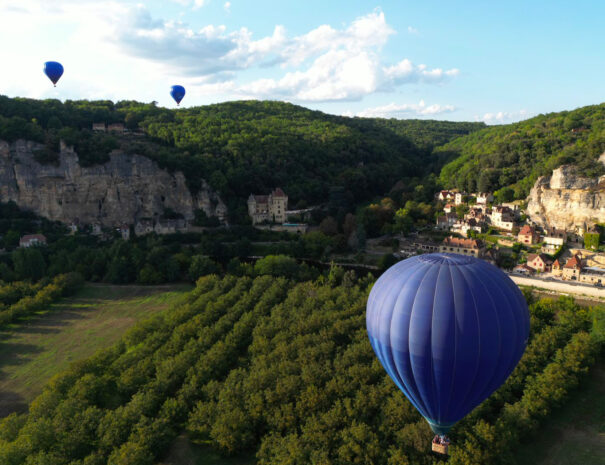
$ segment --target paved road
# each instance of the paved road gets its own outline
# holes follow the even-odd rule
[[[581,295],[605,299],[605,288],[600,288],[590,285],[560,281],[549,281],[541,279],[521,276],[513,274],[509,274],[509,276],[517,285],[532,286],[564,294],[568,294]]]

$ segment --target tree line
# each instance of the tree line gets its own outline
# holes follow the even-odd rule
[[[162,457],[175,437],[185,429],[193,440],[208,444],[225,454],[255,454],[259,464],[305,464],[316,462],[331,464],[430,464],[445,463],[428,452],[432,435],[429,427],[388,377],[372,352],[365,330],[365,303],[374,278],[359,278],[336,267],[315,279],[301,282],[276,276],[293,265],[268,261],[258,268],[259,277],[206,275],[174,308],[137,324],[117,344],[73,365],[70,369],[55,377],[32,403],[27,414],[12,414],[0,422],[0,462],[8,464],[36,463],[69,464],[151,464]],[[530,301],[531,335],[525,355],[511,377],[500,389],[453,429],[452,463],[469,465],[511,463],[510,450],[540,423],[567,396],[601,352],[605,338],[605,316],[602,309],[582,309],[570,299]]]
[[[0,328],[1,328],[22,318],[27,317],[39,311],[48,310],[49,306],[61,297],[74,293],[83,283],[82,277],[74,272],[66,275],[60,275],[51,280],[49,279],[33,284],[26,282],[19,282],[0,285]]]
[[[605,103],[562,112],[542,115],[517,123],[490,127],[455,139],[435,149],[435,155],[446,164],[441,171],[440,178],[445,187],[454,187],[471,192],[499,192],[502,201],[526,198],[537,177],[550,175],[553,170],[564,164],[572,164],[576,166],[580,175],[594,177],[605,174],[605,169],[598,159],[605,149]]]

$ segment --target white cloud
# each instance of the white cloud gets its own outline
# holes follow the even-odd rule
[[[416,35],[419,34],[419,30],[411,26],[408,26],[407,28],[407,32],[410,34]]]
[[[232,2],[228,1],[224,3],[224,8],[227,13],[230,13],[231,11],[231,3]]]
[[[482,121],[488,124],[502,124],[514,122],[523,120],[528,118],[532,116],[527,110],[523,109],[516,112],[505,112],[507,111],[491,112],[486,113],[481,117],[475,115],[475,121]]]
[[[193,30],[182,22],[153,20],[145,7],[137,6],[126,18],[118,30],[117,40],[130,55],[162,62],[178,67],[189,76],[202,76],[220,73],[226,79],[233,79],[235,71],[247,69],[256,65],[268,67],[278,65],[287,70],[280,78],[266,77],[236,87],[238,96],[268,98],[281,98],[302,101],[358,100],[377,91],[391,92],[399,85],[410,83],[441,83],[458,74],[458,69],[444,70],[440,68],[429,69],[426,65],[415,65],[405,59],[394,65],[383,65],[380,55],[381,49],[395,32],[387,23],[384,13],[378,10],[356,19],[345,29],[336,29],[329,25],[322,25],[305,34],[289,38],[284,26],[276,25],[272,35],[255,40],[247,27],[229,33],[225,26],[208,26],[199,30]]]
[[[209,0],[171,0],[172,2],[177,3],[184,6],[190,6],[195,10],[200,8],[204,6],[209,3]]]
[[[241,87],[241,91],[247,95],[262,97],[276,95],[302,101],[358,100],[369,94],[379,91],[391,92],[399,85],[410,83],[441,83],[459,74],[457,69],[444,70],[440,68],[429,69],[423,64],[416,66],[410,60],[405,59],[394,65],[386,66],[382,63],[379,52],[394,32],[386,22],[384,13],[376,11],[354,21],[347,29],[339,31],[325,24],[302,36],[294,38],[281,55],[285,60],[283,66],[299,66],[310,61],[306,69],[287,72],[281,79],[260,79]]]
[[[411,116],[433,116],[445,113],[451,113],[457,109],[452,105],[442,105],[438,104],[426,105],[423,99],[418,104],[400,104],[392,103],[382,106],[371,108],[355,113],[354,116],[365,117],[394,118],[403,118]],[[345,115],[354,115],[350,112]]]
[[[144,4],[123,3],[116,0],[58,0],[52,3],[41,0],[3,0],[0,4],[0,41],[5,44],[19,39],[20,48],[0,47],[0,58],[28,76],[15,78],[11,73],[0,73],[0,87],[5,92],[33,97],[56,96],[48,92],[48,84],[39,71],[40,61],[58,58],[67,68],[61,82],[65,88],[89,90],[81,95],[90,98],[97,95],[112,98],[156,99],[157,90],[178,82],[188,86],[188,96],[220,91],[223,99],[244,97],[273,98],[306,102],[359,100],[375,92],[391,92],[408,83],[441,84],[458,75],[458,69],[432,68],[403,59],[393,64],[383,60],[382,49],[395,33],[382,11],[376,10],[358,18],[340,29],[324,24],[297,36],[289,35],[284,26],[277,24],[270,35],[256,37],[246,27],[230,31],[225,25],[213,24],[195,28],[183,21],[159,19],[153,16]],[[242,72],[255,67],[262,70],[262,78],[247,82]],[[210,0],[173,0],[192,8],[198,7]],[[49,31],[53,31],[53,39],[46,40]],[[227,10],[232,4],[228,0],[224,5]]]

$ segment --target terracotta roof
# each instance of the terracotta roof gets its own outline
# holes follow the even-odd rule
[[[24,243],[29,242],[33,240],[36,240],[40,242],[46,242],[46,238],[44,235],[40,234],[34,234],[32,235],[26,235],[20,238],[20,243]]]
[[[260,204],[267,203],[268,203],[268,200],[269,196],[267,195],[255,195],[253,196],[255,201]]]
[[[278,187],[272,193],[273,197],[286,197],[286,195],[282,189]]]
[[[553,263],[553,268],[558,267],[560,268],[561,265],[558,259],[556,259]]]
[[[443,244],[447,246],[476,249],[481,247],[482,245],[481,240],[472,239],[454,238],[456,237],[449,236],[443,240]]]
[[[535,272],[535,270],[531,267],[525,264],[519,264],[514,267],[514,269],[524,269],[531,272]]]
[[[520,231],[519,234],[526,235],[533,235],[535,232],[534,228],[533,228],[527,224],[523,226]]]
[[[535,259],[539,257],[542,261],[543,263],[548,264],[552,262],[552,259],[547,255],[542,253],[540,254],[528,254],[527,261],[530,262],[534,261]]]
[[[572,268],[576,267],[581,268],[582,266],[581,261],[577,255],[574,255],[573,257],[568,260],[564,267],[567,268]]]

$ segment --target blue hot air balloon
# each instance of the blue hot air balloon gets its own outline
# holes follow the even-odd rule
[[[185,90],[183,86],[179,85],[172,85],[170,93],[172,97],[176,102],[178,106],[185,95]]]
[[[44,72],[54,85],[54,87],[62,75],[64,71],[64,69],[61,63],[53,61],[49,61],[44,63]]]
[[[500,269],[480,259],[454,254],[437,253],[412,257],[394,265],[377,280],[368,298],[366,320],[370,342],[380,362],[398,387],[427,421],[435,433],[443,438],[453,425],[475,408],[505,381],[519,361],[526,347],[529,331],[529,314],[526,302],[518,287]]]

